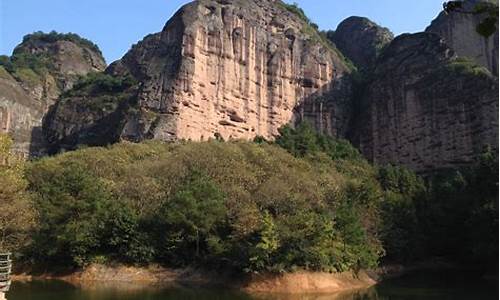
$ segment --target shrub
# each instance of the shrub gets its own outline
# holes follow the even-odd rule
[[[32,190],[36,191],[35,206],[40,216],[40,224],[34,238],[36,258],[43,261],[47,260],[63,264],[82,266],[89,262],[92,257],[99,254],[99,250],[103,242],[100,238],[102,234],[108,209],[111,202],[111,195],[102,181],[94,177],[81,163],[72,161],[64,164],[61,168],[46,162],[41,162],[44,168],[32,168],[28,174]]]
[[[458,58],[450,62],[447,66],[447,70],[453,72],[465,75],[482,76],[490,77],[492,75],[491,74],[487,68],[478,65],[466,58]]]
[[[27,181],[23,175],[24,163],[11,153],[12,140],[6,134],[0,134],[0,252],[6,251],[23,250],[30,242],[30,237],[31,231],[35,225],[35,218],[36,216],[30,196],[26,191]]]
[[[309,37],[313,42],[317,42],[321,44],[328,49],[335,52],[341,60],[345,63],[346,67],[353,71],[357,69],[352,62],[342,54],[327,36],[328,35],[321,32],[319,32],[319,26],[308,18],[303,9],[299,7],[298,3],[289,4],[281,1],[276,2],[284,9],[294,14],[300,18],[305,24],[302,29],[303,33],[309,36]]]
[[[103,73],[89,73],[89,74],[80,78],[76,83],[71,91],[69,91],[67,95],[80,95],[86,93],[96,94],[103,93],[117,93],[122,92],[136,84],[136,81],[131,77],[117,77],[113,76]]]
[[[28,170],[31,190],[35,196],[42,223],[35,237],[34,255],[40,260],[83,265],[96,260],[136,263],[158,262],[171,266],[204,266],[230,268],[240,271],[254,272],[269,271],[287,271],[297,268],[316,270],[342,270],[373,265],[381,253],[376,235],[378,221],[373,203],[378,192],[365,189],[360,179],[338,173],[334,161],[325,156],[321,166],[305,158],[295,158],[275,145],[240,142],[224,143],[214,141],[205,143],[159,144],[154,142],[139,145],[121,144],[108,148],[89,148],[34,162]],[[354,228],[360,239],[346,238],[344,227],[336,227],[337,219],[344,220],[345,228]],[[352,197],[353,205],[340,210],[343,202]],[[343,243],[349,251],[349,255],[343,254]],[[354,217],[347,219],[342,216],[349,213]]]
[[[41,31],[38,31],[31,34],[29,34],[23,37],[23,43],[35,42],[39,41],[49,43],[51,43],[63,40],[70,41],[82,46],[86,47],[99,54],[102,55],[102,54],[98,46],[91,41],[87,39],[83,38],[76,34],[72,33],[59,33],[55,31],[51,31],[50,33],[45,33]]]
[[[159,218],[162,229],[160,229],[162,233],[160,239],[162,243],[161,247],[164,251],[163,255],[171,263],[185,265],[197,260],[203,260],[203,258],[212,257],[218,255],[218,247],[213,243],[221,238],[219,231],[220,227],[224,226],[226,216],[225,197],[220,189],[211,179],[194,171],[186,180],[181,189],[172,198],[167,200],[160,209]]]
[[[284,2],[280,1],[278,1],[278,4],[283,8],[299,17],[301,19],[308,24],[311,23],[310,19],[308,18],[303,9],[299,7],[298,3],[294,2],[293,4],[288,4]]]
[[[358,150],[351,145],[347,140],[337,139],[318,133],[308,122],[303,122],[295,128],[288,126],[284,126],[279,130],[280,136],[276,139],[276,143],[288,151],[295,156],[300,157],[320,152],[323,152],[327,154],[334,160],[342,159],[347,160],[362,160],[362,157]]]

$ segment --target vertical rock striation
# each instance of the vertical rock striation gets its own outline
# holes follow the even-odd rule
[[[37,152],[32,148],[43,143],[43,135],[39,132],[33,132],[33,128],[40,128],[44,112],[41,106],[34,104],[34,100],[30,97],[16,80],[0,66],[0,133],[9,133],[14,140],[13,151],[22,155],[27,155],[31,152]]]
[[[393,40],[390,32],[365,18],[353,17],[342,22],[334,36],[334,40],[349,58],[355,61],[360,72],[354,74],[341,53],[314,29],[307,19],[279,0],[199,0],[183,6],[159,33],[149,35],[136,45],[120,60],[112,64],[98,80],[85,86],[78,86],[60,98],[44,122],[44,131],[54,151],[75,148],[79,145],[104,145],[124,140],[139,142],[150,138],[167,141],[182,139],[200,141],[218,137],[226,139],[252,139],[258,135],[272,140],[283,125],[304,120],[310,121],[322,132],[338,137],[349,137],[371,161],[382,164],[391,163],[404,165],[421,172],[470,164],[486,145],[498,148],[498,79],[486,69],[459,58],[441,36],[429,32],[399,36]],[[472,49],[481,45],[478,39],[465,38],[462,42]]]
[[[306,99],[333,92],[350,71],[347,65],[329,42],[325,40],[304,20],[289,10],[281,1],[267,0],[256,1],[238,0],[200,0],[184,5],[166,25],[162,32],[148,36],[134,47],[121,59],[110,66],[106,72],[116,77],[130,75],[140,82],[135,111],[126,116],[126,121],[120,130],[122,139],[137,141],[148,139],[170,140],[185,139],[200,141],[220,136],[225,139],[251,139],[259,135],[271,140],[278,133],[278,129],[293,120],[295,107]],[[61,135],[53,123],[57,118],[57,112],[47,126],[49,136],[61,138],[71,132]],[[97,114],[89,108],[87,114]],[[78,100],[68,98],[68,103]]]
[[[489,69],[492,74],[498,76],[499,40],[499,35],[498,26],[496,33],[488,38],[481,36],[476,30],[477,27],[486,16],[483,14],[478,14],[464,13],[455,11],[448,14],[442,12],[425,31],[435,33],[443,37],[447,44],[460,56],[469,58],[476,63]],[[463,9],[464,11],[473,12],[478,3],[490,2],[485,0],[465,0]]]
[[[426,172],[441,168],[453,168],[471,163],[486,145],[498,148],[498,81],[488,70],[457,59],[454,53],[437,34],[426,33],[398,36],[384,52],[377,62],[362,103],[361,115],[357,117],[358,123],[355,136],[353,140],[367,157],[376,163],[382,164],[391,163],[404,165],[420,172]]]

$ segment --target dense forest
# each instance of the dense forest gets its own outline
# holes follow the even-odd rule
[[[316,132],[305,122],[296,128],[284,127],[275,143],[258,138],[253,142],[215,140],[201,143],[189,142],[166,143],[150,142],[139,144],[123,143],[103,148],[87,148],[29,162],[19,160],[8,152],[12,141],[3,134],[0,141],[0,249],[14,251],[17,260],[30,265],[75,268],[94,263],[121,263],[139,265],[157,263],[170,267],[195,267],[231,270],[239,272],[282,272],[304,269],[318,271],[342,271],[376,267],[382,263],[407,263],[438,257],[486,270],[498,266],[498,156],[487,149],[474,166],[457,170],[445,170],[421,177],[400,166],[372,166],[346,141],[333,139]]]

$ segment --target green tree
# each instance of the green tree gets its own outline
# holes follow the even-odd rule
[[[161,210],[160,218],[164,224],[166,253],[170,258],[174,257],[174,263],[186,264],[194,260],[202,260],[203,256],[210,255],[215,245],[208,242],[215,242],[212,238],[217,234],[218,228],[224,224],[226,212],[224,195],[218,187],[210,178],[198,172],[193,172],[178,192],[170,199],[166,200]]]
[[[23,175],[24,167],[23,162],[10,152],[12,144],[10,137],[5,134],[0,134],[0,252],[5,251],[12,251],[18,254],[30,241],[30,234],[35,224],[36,216],[30,196],[26,191],[27,183]]]
[[[125,205],[118,203],[109,204],[109,206],[105,213],[103,225],[104,225],[101,239],[102,243],[100,252],[109,254],[114,260],[136,264],[144,264],[151,263],[155,255],[155,251],[150,238],[147,225],[141,224],[141,220],[137,213]]]
[[[94,256],[100,254],[102,243],[101,237],[105,226],[106,217],[111,199],[111,195],[104,183],[94,176],[81,164],[73,162],[67,162],[63,166],[53,165],[48,161],[39,162],[44,167],[32,169],[29,175],[32,189],[35,193],[35,205],[40,217],[39,227],[34,237],[34,247],[40,261],[56,261],[61,264],[65,263],[69,265],[82,266],[90,262]],[[51,177],[46,177],[48,173]]]
[[[498,3],[488,2],[478,2],[472,10],[464,8],[464,1],[460,0],[461,1],[448,1],[443,4],[444,11],[447,13],[458,13],[465,14],[480,15],[484,16],[482,21],[477,25],[476,30],[478,33],[485,37],[489,37],[495,33],[498,29]]]
[[[358,150],[353,147],[349,142],[341,139],[337,139],[317,132],[308,122],[302,122],[295,127],[285,126],[279,129],[280,136],[276,140],[276,144],[277,144],[292,154],[297,157],[303,157],[310,154],[321,152],[325,153],[335,160],[339,159],[352,160],[361,160],[362,158]]]
[[[423,242],[421,235],[419,220],[417,214],[417,208],[420,202],[425,200],[426,194],[426,188],[423,180],[410,170],[404,167],[389,165],[379,168],[378,175],[378,179],[384,191],[383,201],[381,203],[381,208],[383,223],[381,234],[385,249],[387,253],[386,259],[392,261],[405,261],[414,259],[421,255],[422,250],[420,246]]]
[[[270,213],[266,211],[263,215],[261,223],[262,223],[261,228],[258,233],[256,242],[250,249],[249,265],[246,270],[255,272],[268,270],[268,267],[274,265],[273,258],[277,251],[280,244],[277,227]]]

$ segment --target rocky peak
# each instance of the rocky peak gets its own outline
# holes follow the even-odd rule
[[[459,56],[471,59],[477,64],[488,68],[492,74],[498,76],[499,39],[498,24],[496,33],[487,38],[481,35],[477,31],[477,26],[483,21],[486,16],[485,14],[478,14],[464,13],[457,11],[453,11],[449,13],[442,12],[431,24],[425,31],[435,33],[441,36],[446,42]],[[494,3],[494,1],[476,0],[467,0],[463,2],[463,10],[470,12],[474,11],[476,6],[481,3]]]
[[[377,61],[361,105],[361,113],[357,118],[356,136],[352,139],[369,159],[379,164],[393,163],[407,166],[419,172],[427,172],[442,168],[455,168],[472,163],[478,154],[487,146],[498,147],[498,81],[488,70],[469,61],[458,58],[440,36],[430,33],[400,35],[387,47]]]
[[[280,127],[292,121],[294,117],[294,108],[307,99],[320,97],[335,89],[351,70],[343,58],[329,42],[320,35],[298,8],[279,1],[264,0],[198,0],[190,3],[181,8],[166,25],[162,32],[148,36],[129,51],[121,60],[113,63],[106,72],[116,77],[131,75],[140,83],[133,113],[128,113],[116,131],[121,139],[137,141],[148,139],[173,140],[178,139],[205,140],[219,136],[225,139],[252,139],[258,135],[271,139],[277,134]],[[85,136],[85,126],[91,126],[88,122],[57,117],[66,110],[64,106],[79,100],[70,98],[60,105],[47,125],[49,135],[56,137],[54,141],[67,146],[66,136],[71,136],[71,142],[79,142],[75,135]],[[86,116],[93,116],[94,125],[104,121],[106,117],[90,108],[86,112]],[[57,120],[64,120],[68,124],[62,124]],[[333,93],[333,99],[339,94]]]
[[[390,44],[382,53],[376,63],[374,69],[375,77],[380,76],[393,76],[394,70],[398,75],[400,70],[403,75],[412,76],[416,74],[421,75],[433,70],[436,65],[439,65],[454,58],[456,54],[449,47],[441,37],[435,34],[427,33],[418,33],[414,34],[404,34],[397,37]]]
[[[104,70],[106,66],[104,59],[99,49],[93,43],[74,34],[60,34],[53,32],[47,34],[38,32],[24,37],[23,42],[16,47],[11,57],[2,57],[0,61],[0,132],[7,132],[13,136],[15,150],[24,155],[39,155],[44,152],[44,139],[41,130],[42,120],[48,110],[56,101],[63,92],[71,89],[80,76]]]
[[[60,34],[55,32],[47,33],[37,32],[25,36],[22,43],[15,48],[13,53],[13,57],[25,55],[38,58],[45,66],[48,70],[50,74],[54,76],[61,90],[69,90],[80,76],[85,75],[91,72],[98,72],[103,71],[106,67],[106,63],[99,48],[89,40],[82,38],[75,34]]]
[[[355,65],[362,69],[368,68],[370,66],[374,63],[378,55],[385,46],[391,42],[394,36],[389,29],[380,26],[367,18],[361,17],[353,16],[346,19],[340,23],[332,37],[332,40],[335,44],[349,59],[353,61]]]

